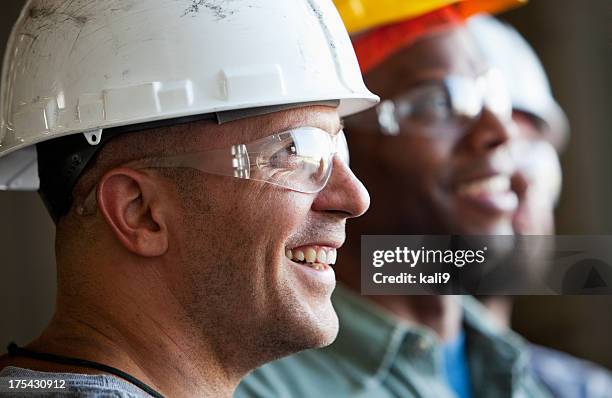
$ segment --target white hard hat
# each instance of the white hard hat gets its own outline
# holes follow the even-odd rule
[[[491,16],[483,14],[469,19],[467,25],[469,30],[489,63],[501,71],[507,81],[514,109],[529,113],[544,121],[557,141],[563,141],[569,133],[569,124],[565,114],[554,98],[550,86],[546,73],[535,52],[526,41],[515,29]],[[558,146],[562,146],[562,142],[556,142]]]
[[[353,114],[374,105],[378,99],[364,85],[350,40],[331,0],[234,0],[230,1],[164,0],[65,1],[53,0],[29,0],[14,27],[8,43],[3,65],[0,104],[0,189],[37,189],[35,144],[63,136],[84,133],[89,145],[98,145],[103,129],[205,114],[221,114],[225,111],[335,100],[341,117]]]

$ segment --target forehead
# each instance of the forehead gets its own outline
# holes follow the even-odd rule
[[[425,80],[442,79],[449,75],[477,76],[487,69],[487,64],[467,30],[463,27],[457,27],[432,34],[395,54],[372,71],[366,75],[366,81],[370,88],[384,98],[388,98],[398,94],[403,90]]]

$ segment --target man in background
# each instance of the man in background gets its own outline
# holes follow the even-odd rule
[[[518,136],[513,147],[513,153],[517,162],[517,169],[513,177],[513,187],[519,198],[519,206],[514,216],[514,232],[521,235],[555,235],[554,209],[560,195],[562,177],[559,155],[568,141],[569,127],[567,119],[563,111],[554,99],[545,71],[536,54],[522,36],[510,26],[488,16],[477,16],[469,20],[468,27],[489,62],[503,72],[509,87],[513,105],[513,119],[517,126]],[[556,397],[563,398],[604,397],[612,391],[612,374],[607,370],[569,355],[540,346],[530,345],[531,368],[534,373]],[[480,298],[495,317],[506,327],[510,327],[512,298],[504,296]]]
[[[375,297],[359,298],[340,286],[333,298],[341,320],[339,340],[326,349],[302,353],[259,369],[240,385],[237,396],[308,396],[328,390],[339,396],[495,397],[512,396],[520,376],[510,382],[512,354],[519,372],[525,372],[531,385],[526,396],[603,397],[610,391],[607,372],[559,353],[526,344],[508,331],[511,301],[503,298],[486,298],[489,314],[466,298],[460,313],[450,317],[456,307],[451,298],[435,297]],[[518,234],[553,234],[553,210],[560,191],[561,171],[557,154],[567,139],[568,130],[565,116],[552,97],[543,71],[533,53],[526,52],[524,40],[517,43],[517,34],[490,17],[478,17],[468,23],[469,29],[486,56],[488,63],[499,67],[509,81],[513,109],[512,116],[517,128],[506,130],[508,135],[500,146],[510,152],[515,164],[506,184],[518,198],[518,205],[500,225]],[[449,233],[452,228],[445,224],[453,221],[452,231],[469,228],[473,219],[448,214],[444,217],[435,217],[436,195],[427,196],[427,187],[419,204],[415,198],[409,218],[392,214],[392,210],[408,197],[414,181],[419,181],[419,163],[408,167],[411,158],[425,158],[432,155],[422,143],[426,138],[413,139],[420,147],[401,145],[383,164],[387,176],[376,175],[377,151],[386,146],[371,138],[363,145],[367,120],[365,115],[347,120],[348,129],[362,133],[351,138],[353,168],[366,180],[372,195],[372,213],[350,232],[360,227],[360,233],[391,233],[393,223],[407,223],[406,227],[397,227],[397,233]],[[369,72],[365,79],[384,95],[377,117],[391,131],[397,131],[394,118],[385,117],[384,106],[390,96],[373,83]],[[341,273],[345,263],[341,263],[337,272],[341,281],[352,280],[353,291],[358,291],[358,272],[353,268]],[[443,333],[452,330],[453,325],[463,330],[461,339],[468,344],[467,348]],[[477,345],[484,341],[498,353],[478,357]],[[483,371],[478,361],[484,358],[490,370],[489,379],[477,379]],[[395,175],[407,169],[415,173],[412,179],[395,180]],[[503,381],[507,377],[507,390],[484,390]],[[358,248],[353,246],[353,262],[359,263]],[[474,332],[484,324],[491,334]],[[418,337],[431,337],[431,329],[438,335],[426,341]],[[426,219],[441,220],[439,224],[427,223]],[[378,225],[370,221],[378,215]],[[447,52],[458,46],[445,46]],[[500,52],[506,62],[500,65]],[[419,110],[417,101],[409,104]],[[397,202],[391,197],[401,193]],[[491,313],[494,319],[484,321]],[[372,151],[365,157],[367,146]],[[486,192],[488,187],[481,187],[480,192]],[[432,108],[447,116],[440,108]],[[396,77],[395,82],[406,81]]]
[[[340,319],[340,331],[337,340],[329,348],[304,352],[260,368],[244,380],[237,391],[237,397],[331,396],[338,397],[550,397],[550,392],[529,371],[528,347],[520,337],[497,324],[483,307],[471,297],[445,296],[360,296],[360,236],[367,234],[436,234],[493,235],[514,233],[514,216],[519,206],[519,197],[511,185],[518,170],[512,149],[518,137],[512,123],[512,106],[501,75],[489,66],[458,14],[458,8],[451,5],[424,15],[366,31],[352,38],[367,84],[381,95],[382,101],[375,110],[345,120],[346,129],[353,133],[350,142],[352,167],[369,188],[372,198],[370,213],[350,228],[347,252],[335,267],[340,283],[332,298]]]

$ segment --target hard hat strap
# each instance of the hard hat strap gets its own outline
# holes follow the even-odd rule
[[[125,126],[116,127],[104,130],[98,144],[94,145],[90,144],[83,134],[78,134],[62,137],[37,144],[38,160],[38,171],[40,179],[40,185],[39,192],[53,220],[56,224],[63,215],[67,214],[72,204],[72,191],[83,171],[104,145],[118,135],[131,132],[147,130],[172,125],[189,123],[200,120],[215,120],[215,114],[207,114],[205,115],[198,115]]]

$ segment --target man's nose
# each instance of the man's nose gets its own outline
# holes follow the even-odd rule
[[[345,162],[336,154],[333,158],[333,170],[327,185],[318,193],[313,205],[313,210],[318,211],[337,212],[345,214],[344,218],[351,218],[360,216],[366,212],[370,204],[370,197],[368,192],[362,183],[354,174]]]
[[[513,178],[513,189],[519,194],[537,196],[539,200],[547,201],[554,205],[560,195],[562,180],[562,172],[558,155],[551,143],[542,139],[527,139],[519,137],[512,141],[511,152],[517,166]]]
[[[471,150],[476,153],[482,154],[493,151],[502,146],[507,144],[516,134],[510,120],[505,121],[499,116],[492,112],[488,107],[484,107],[480,118],[465,137],[467,144]]]
[[[524,200],[532,182],[528,176],[521,170],[519,169],[512,175],[511,180],[511,189],[515,192],[519,199],[519,203]]]

